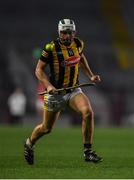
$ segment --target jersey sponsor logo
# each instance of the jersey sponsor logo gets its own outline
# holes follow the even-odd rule
[[[72,67],[79,63],[80,59],[80,56],[72,56],[68,58],[68,59],[61,62],[61,66],[65,67],[66,66]]]

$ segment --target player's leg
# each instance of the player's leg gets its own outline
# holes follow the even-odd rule
[[[72,109],[79,113],[81,113],[82,117],[82,127],[83,143],[86,144],[92,144],[93,140],[94,126],[94,118],[93,111],[91,107],[90,103],[88,99],[83,93],[80,93],[78,94],[72,98],[70,99],[69,104]]]
[[[56,120],[59,116],[60,112],[53,112],[46,110],[45,109],[42,123],[36,126],[31,135],[31,137],[26,140],[24,147],[24,154],[25,158],[28,163],[28,164],[32,165],[34,162],[34,153],[33,146],[38,139],[44,135],[50,133]]]
[[[85,159],[86,161],[90,161],[97,162],[102,160],[102,158],[100,157],[95,153],[91,150],[93,141],[94,127],[94,114],[89,100],[85,94],[84,93],[80,93],[70,99],[69,104],[72,109],[79,113],[81,113],[82,117],[82,133],[84,148],[84,153]]]
[[[52,112],[52,111],[45,110],[44,112],[43,119],[42,123],[35,127],[35,129],[34,129],[30,138],[30,140],[32,144],[33,146],[37,140],[42,136],[46,134],[50,133],[56,120],[58,119],[60,112],[61,111],[56,112]]]

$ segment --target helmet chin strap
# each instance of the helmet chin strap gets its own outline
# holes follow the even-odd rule
[[[61,43],[65,45],[65,46],[69,46],[72,42],[72,40],[70,39],[64,39],[60,38]]]
[[[70,45],[72,41],[70,40],[64,40],[63,44],[66,46],[69,46]]]

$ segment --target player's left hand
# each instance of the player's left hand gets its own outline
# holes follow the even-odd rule
[[[101,80],[99,75],[94,75],[91,77],[91,81],[94,82],[100,82]]]

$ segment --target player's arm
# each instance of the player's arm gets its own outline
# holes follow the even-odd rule
[[[36,67],[35,74],[38,79],[38,80],[42,82],[46,88],[48,92],[54,92],[55,88],[49,81],[49,80],[46,74],[45,73],[45,68],[47,64],[41,60],[39,58],[39,60]]]
[[[92,82],[100,82],[101,80],[100,81],[100,76],[98,75],[94,75],[92,71],[91,72],[91,68],[90,68],[86,58],[84,54],[82,53],[81,57],[80,64],[82,68],[88,77]]]

